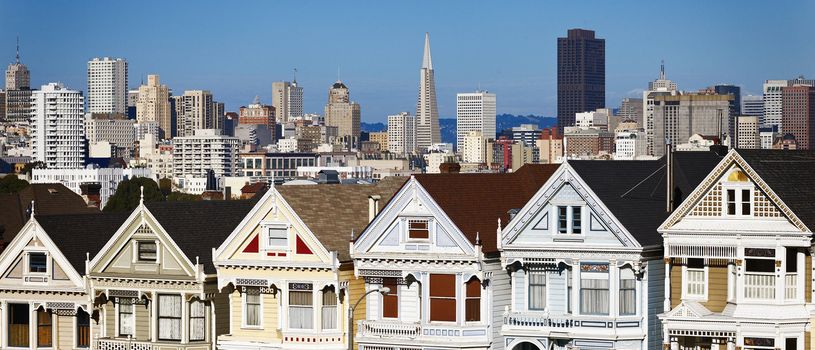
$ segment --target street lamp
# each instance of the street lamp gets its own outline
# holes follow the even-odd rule
[[[360,297],[353,306],[349,308],[348,315],[348,350],[353,350],[354,324],[354,311],[360,302],[362,302],[368,295],[376,292],[380,293],[384,296],[390,293],[390,287],[378,287],[380,288],[370,290]]]

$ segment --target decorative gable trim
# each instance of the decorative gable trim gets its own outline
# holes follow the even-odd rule
[[[640,248],[640,244],[627,230],[597,196],[592,190],[567,162],[562,164],[503,230],[498,232],[500,245],[498,249],[502,249],[515,240],[528,224],[554,197],[565,184],[570,184],[585,203],[590,210],[589,221],[589,230],[597,229],[598,224],[607,227],[609,232],[617,237],[624,246]],[[540,222],[536,222],[534,229],[540,229]]]
[[[760,206],[773,216],[777,214],[770,212],[767,206],[774,204],[777,209],[795,226],[802,231],[811,232],[797,216],[755,171],[743,157],[735,150],[730,150],[728,153],[719,163],[693,191],[677,210],[675,210],[659,228],[659,231],[668,230],[684,218],[694,213],[698,205],[704,205],[708,195],[713,195],[717,185],[720,185],[720,181],[724,174],[731,169],[733,165],[740,167],[748,176],[753,182],[757,189],[766,194]],[[723,195],[720,190],[719,196]]]
[[[697,319],[702,318],[708,315],[712,314],[712,312],[697,302],[693,302],[683,301],[676,307],[670,311],[664,316],[667,318],[690,318]]]
[[[28,221],[0,255],[0,272],[5,273],[8,269],[12,268],[17,259],[24,251],[27,244],[33,239],[39,240],[54,262],[52,268],[60,267],[77,289],[84,289],[84,281],[81,272],[75,270],[73,266],[63,254],[57,245],[40,225],[37,221],[35,217],[31,217]]]

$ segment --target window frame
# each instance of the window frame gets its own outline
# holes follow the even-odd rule
[[[47,251],[34,250],[32,251],[28,251],[26,255],[27,262],[26,271],[25,269],[27,275],[46,275],[50,273],[49,255]],[[44,259],[43,264],[44,262],[43,271],[32,271],[32,257],[35,255],[40,256]]]
[[[188,340],[191,342],[201,341],[205,341],[207,337],[207,306],[205,301],[196,299],[187,303],[189,308],[188,319]],[[198,339],[193,339],[193,320],[199,320],[203,320],[202,338]],[[200,304],[203,311],[201,316],[193,316],[193,305],[197,305],[195,304]]]
[[[31,323],[31,305],[28,303],[17,303],[9,302],[7,305],[7,310],[2,311],[7,313],[6,317],[7,317],[5,334],[7,341],[7,346],[11,348],[28,348],[32,345],[30,341]],[[18,325],[25,328],[24,336],[18,339],[24,341],[24,344],[12,344],[12,325]],[[14,309],[23,309],[22,313],[26,319],[26,322],[22,323],[12,323],[15,318],[12,313]]]
[[[38,309],[35,314],[36,314],[36,348],[54,348],[54,334],[53,323],[54,325],[53,313],[47,311],[43,309]],[[47,337],[42,337],[41,329],[46,327],[48,335]],[[41,315],[45,315],[48,322],[47,324],[41,322]],[[41,343],[42,339],[47,339],[47,343]]]
[[[340,326],[338,312],[340,303],[339,302],[338,295],[335,290],[332,286],[322,289],[320,294],[321,300],[320,311],[320,330],[329,330],[334,331],[339,330]],[[334,327],[332,328],[327,328],[325,323],[326,317],[325,319],[327,308],[333,308],[333,312],[330,314],[333,319]],[[327,298],[335,304],[326,304]],[[330,292],[333,298],[328,297]]]
[[[241,292],[241,299],[242,306],[241,310],[242,314],[241,321],[241,328],[246,329],[263,329],[263,308],[264,306],[263,295],[258,288],[249,287]],[[258,299],[257,306],[258,304],[258,324],[256,325],[248,323],[248,307],[250,304],[248,300],[248,295],[257,295]],[[253,302],[252,305],[256,305]]]
[[[159,259],[159,243],[155,240],[150,240],[144,239],[146,240],[136,240],[136,261],[139,263],[158,263]],[[154,256],[152,259],[148,258],[142,258],[142,246],[152,244],[154,248],[153,252]]]
[[[382,287],[386,287],[390,288],[390,293],[381,296],[382,306],[380,309],[380,315],[382,319],[399,320],[401,315],[399,308],[400,308],[399,303],[399,286],[398,279],[394,277],[382,277]],[[395,316],[386,316],[386,300],[391,300],[395,298]]]
[[[431,226],[431,220],[428,218],[407,218],[406,221],[406,241],[426,241],[430,240],[431,236],[430,228]],[[424,223],[424,229],[419,228],[415,229],[410,226],[415,223]],[[424,232],[424,235],[414,236],[414,231],[420,232]]]
[[[693,267],[694,268],[689,267],[687,261],[682,267],[682,292],[681,299],[686,300],[702,301],[703,302],[708,300],[709,278],[709,265],[704,263],[704,259],[699,259],[702,260],[703,267],[699,268]],[[690,294],[688,290],[689,285],[688,282],[688,270],[695,271],[703,271],[704,283],[703,292],[701,295],[697,294]]]
[[[129,337],[127,336],[135,337],[135,325],[136,321],[135,304],[130,298],[117,298],[115,307],[116,315],[116,336],[119,337]],[[122,333],[122,315],[130,315],[133,329],[131,334]],[[132,308],[130,312],[122,312],[122,305],[128,305]],[[127,303],[123,304],[122,301],[127,299]]]
[[[75,317],[74,318],[75,327],[74,332],[75,341],[74,342],[76,348],[85,349],[90,348],[91,338],[90,331],[91,333],[91,317],[89,313],[82,309],[78,309]],[[87,343],[83,344],[82,343],[81,329],[86,328],[87,335],[86,339]],[[80,315],[86,315],[87,324],[80,323]]]
[[[174,342],[183,340],[183,308],[185,303],[181,295],[173,294],[158,294],[156,300],[157,298],[158,305],[156,305],[156,318],[157,324],[154,326],[157,327],[157,339],[161,341],[169,341]],[[162,338],[161,333],[161,319],[166,319],[173,320],[179,322],[179,329],[180,333],[178,339]],[[161,297],[177,297],[179,301],[179,316],[162,316],[161,303]]]
[[[632,267],[625,267],[623,268],[618,268],[618,304],[618,308],[617,312],[619,316],[634,316],[638,315],[639,310],[638,303],[638,281],[636,275]],[[632,304],[634,309],[632,313],[623,313],[623,291],[630,291],[633,293],[633,297]],[[629,288],[623,288],[623,280],[628,280],[632,281],[633,285]],[[630,271],[632,278],[624,278],[623,271]]]
[[[548,307],[548,288],[549,282],[548,275],[545,271],[541,270],[528,270],[526,276],[525,280],[526,284],[526,311],[538,312],[545,311]],[[543,299],[543,308],[533,308],[531,300],[532,298],[532,291],[531,289],[533,285],[538,286],[542,285],[539,283],[532,284],[532,275],[541,275],[543,278],[543,282],[542,286],[544,290]]]
[[[604,316],[612,316],[612,310],[611,305],[612,303],[612,293],[611,289],[612,285],[611,281],[610,264],[604,263],[593,263],[581,264],[579,294],[579,306],[578,304],[579,315]],[[598,288],[589,288],[583,286],[583,280],[589,280],[606,281],[607,285],[605,289],[607,292],[608,296],[606,302],[606,309],[605,313],[597,313],[584,311],[583,304],[585,290],[594,291],[600,291],[605,290]],[[600,275],[604,274],[606,278],[584,278],[584,275],[590,276],[594,274]],[[602,270],[602,266],[605,266],[605,271],[588,271],[592,269],[587,266],[601,266],[597,269]]]
[[[551,215],[554,221],[552,225],[555,237],[581,237],[585,235],[586,229],[586,223],[583,211],[584,204],[576,203],[571,203],[569,204],[558,204],[554,205],[554,213]],[[565,210],[565,218],[563,215]],[[576,227],[578,231],[574,231]],[[563,224],[567,225],[564,228]]]
[[[429,323],[453,324],[458,321],[458,311],[459,307],[458,302],[458,289],[457,277],[455,274],[431,273],[428,278],[428,301],[429,301],[427,317]],[[453,318],[452,320],[446,319],[434,319],[433,305],[435,301],[444,301],[448,304],[452,300],[454,310],[452,314]],[[434,295],[433,281],[434,277],[439,279],[443,278],[447,279],[452,278],[452,283],[449,281],[439,281],[452,286],[453,290],[453,296],[445,295]]]
[[[288,223],[280,222],[267,222],[262,224],[263,251],[285,252],[289,252],[291,245],[291,237],[290,226]],[[271,245],[271,234],[273,230],[280,230],[284,231],[285,243],[281,245]],[[281,240],[278,236],[276,239]]]
[[[476,278],[472,278],[464,283],[464,323],[480,323],[482,320],[482,302],[483,290],[481,281]],[[476,301],[478,303],[473,303],[477,309],[477,319],[473,319],[469,318],[471,302]],[[477,290],[477,296],[470,295],[471,291],[471,288]]]
[[[287,303],[286,328],[294,330],[311,331],[315,331],[315,298],[313,284],[309,283],[295,283],[296,284],[305,284],[309,285],[309,289],[296,289],[291,287],[293,283],[289,283],[286,293]],[[305,327],[292,327],[292,309],[310,309],[310,315],[311,322]],[[297,293],[309,296],[311,303],[308,305],[292,304],[292,293]],[[305,311],[304,314],[308,314]]]

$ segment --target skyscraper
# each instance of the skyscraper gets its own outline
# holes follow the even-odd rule
[[[569,29],[566,38],[558,38],[557,45],[557,110],[558,128],[562,132],[564,127],[574,125],[576,113],[591,111],[605,107],[605,40],[595,38],[595,32],[591,30],[575,29]]]
[[[34,91],[32,97],[33,105],[31,145],[33,149],[33,158],[44,163],[48,169],[75,169],[84,167],[85,139],[85,133],[83,116],[84,104],[82,93],[78,91],[65,89],[61,84],[52,83],[42,86],[41,90]]]
[[[676,94],[658,93],[654,99],[654,114],[653,155],[660,157],[665,154],[666,139],[674,145],[687,143],[690,137],[695,134],[718,137],[723,142],[730,129],[728,124],[729,120],[730,100],[734,98],[729,95],[706,94],[700,93]]]
[[[414,152],[416,149],[416,117],[411,115],[407,112],[402,112],[398,114],[388,116],[387,132],[388,138],[388,151],[395,154],[408,154]]]
[[[155,122],[159,125],[159,135],[155,135],[161,139],[170,139],[172,136],[172,117],[170,107],[170,93],[169,88],[165,85],[160,84],[160,79],[159,75],[148,75],[148,83],[139,87],[136,105],[136,119],[138,123]]]
[[[747,116],[755,116],[759,117],[759,124],[763,118],[763,111],[764,107],[763,96],[748,95],[741,98],[741,114]]]
[[[676,83],[666,78],[664,63],[663,61],[660,66],[659,78],[648,84],[648,90],[643,92],[643,124],[642,126],[645,130],[646,136],[647,154],[654,155],[656,150],[654,146],[655,142],[655,129],[654,119],[655,97],[662,95],[677,95],[677,87]]]
[[[88,112],[93,113],[118,113],[127,114],[128,74],[128,64],[125,59],[104,57],[105,58],[94,58],[88,62]]]
[[[212,94],[206,90],[191,90],[186,92],[181,96],[177,96],[175,105],[177,117],[177,136],[195,136],[195,130],[208,129],[217,129],[216,112]]]
[[[741,90],[739,86],[728,84],[720,84],[713,86],[713,90],[716,94],[723,95],[732,95],[734,99],[730,100],[729,123],[729,128],[728,132],[732,139],[731,141],[732,145],[736,145],[740,134],[736,132],[736,127],[738,122],[737,117],[741,115]]]
[[[325,123],[328,126],[337,127],[338,133],[338,137],[348,149],[355,147],[359,141],[360,133],[361,112],[360,105],[350,100],[350,94],[346,85],[338,80],[332,86],[329,90],[328,101],[324,109]]]
[[[9,65],[5,74],[5,90],[25,90],[30,89],[30,73],[26,65],[25,65],[20,62],[19,38],[17,42],[16,57],[15,62]]]
[[[426,33],[425,38],[424,51],[422,65],[420,71],[420,81],[419,92],[416,115],[416,132],[417,148],[422,149],[426,149],[434,143],[440,143],[441,139],[439,125],[434,76],[430,47],[429,37],[429,33]]]
[[[801,84],[794,84],[796,85],[782,88],[782,122],[784,134],[792,134],[797,142],[798,149],[811,149],[815,148],[815,87]]]
[[[284,81],[280,82],[274,82],[272,85],[272,106],[275,107],[277,123],[284,123],[293,118],[303,116],[303,88],[298,86],[296,79],[291,82]]]
[[[456,115],[457,137],[457,149],[460,154],[463,150],[463,139],[471,131],[479,131],[484,139],[494,139],[496,136],[496,95],[485,91],[478,91],[471,93],[461,93],[457,94]]]
[[[774,126],[778,127],[779,131],[783,131],[782,120],[782,88],[787,87],[788,83],[787,80],[766,80],[763,85],[763,93],[764,109],[763,118],[761,121],[762,126]]]

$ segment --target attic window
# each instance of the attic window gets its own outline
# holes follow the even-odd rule
[[[43,252],[33,252],[29,254],[29,272],[36,273],[47,273],[47,255]]]
[[[144,262],[155,262],[157,259],[157,246],[155,241],[140,241],[137,243],[138,247],[138,260]]]
[[[429,220],[419,219],[421,220],[408,220],[408,238],[413,239],[429,239]]]

